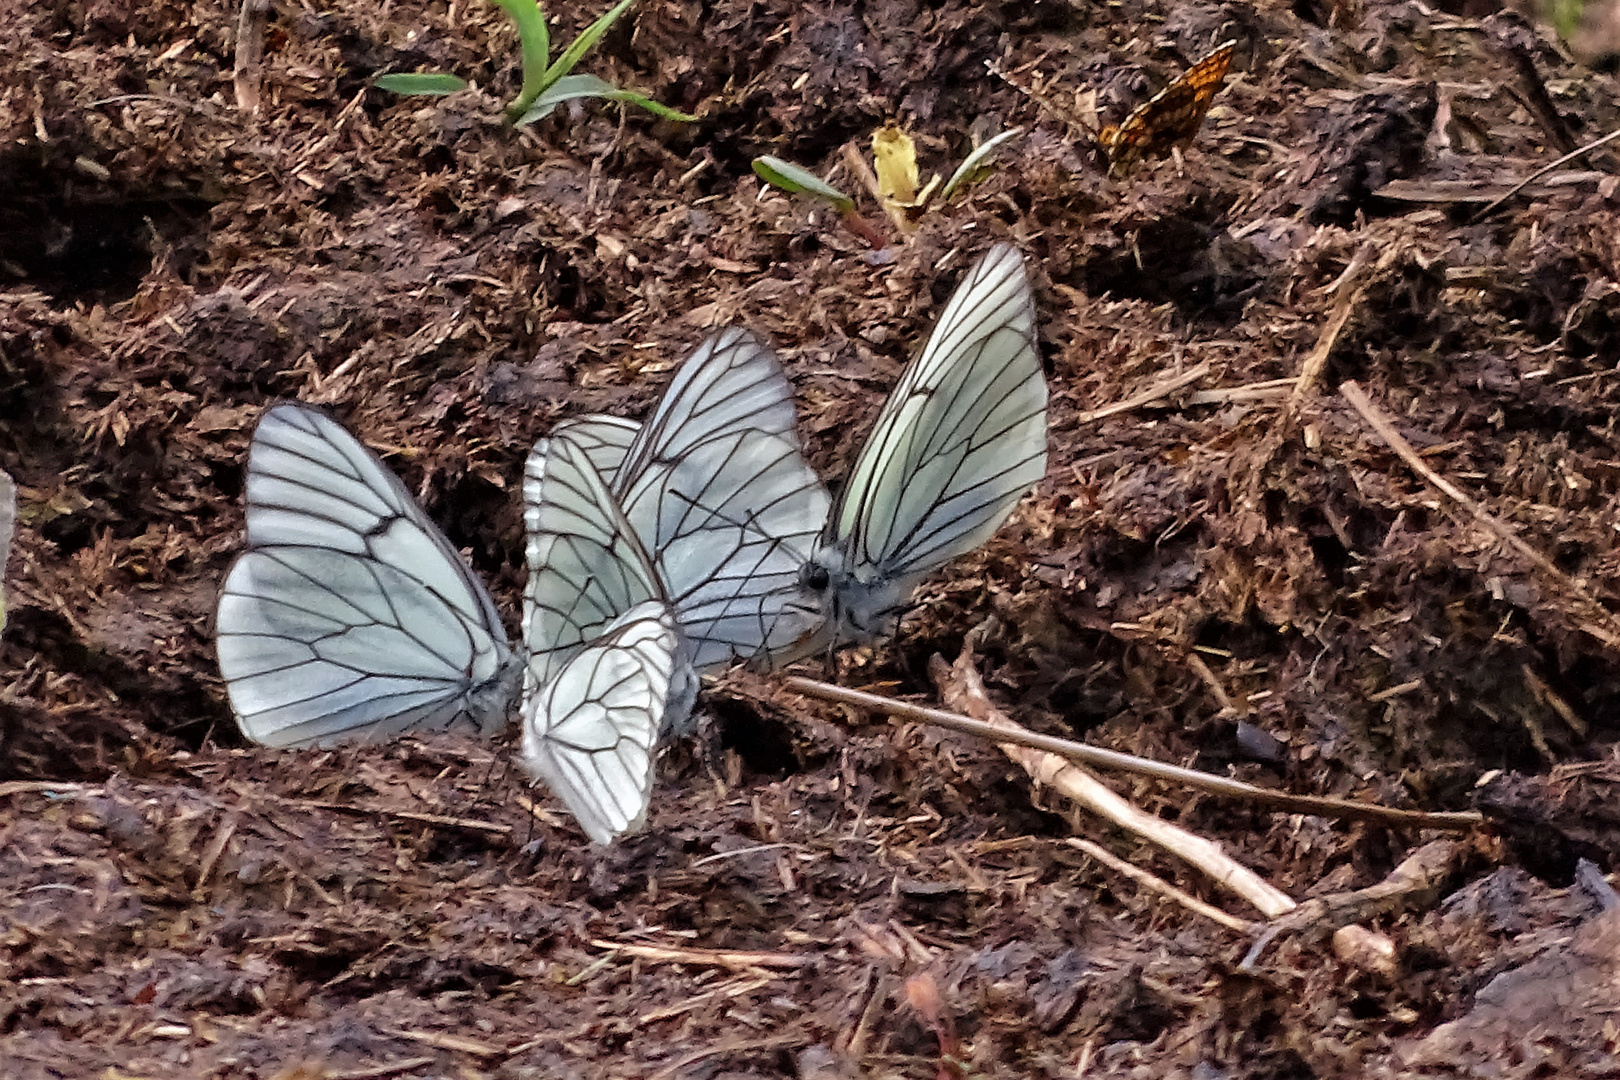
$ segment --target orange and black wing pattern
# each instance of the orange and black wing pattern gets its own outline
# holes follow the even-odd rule
[[[1104,127],[1098,136],[1098,142],[1108,160],[1111,173],[1123,173],[1144,156],[1163,156],[1173,147],[1190,141],[1200,129],[1214,96],[1224,83],[1236,45],[1236,41],[1227,41],[1199,60],[1178,78],[1148,101],[1139,106],[1120,125]]]

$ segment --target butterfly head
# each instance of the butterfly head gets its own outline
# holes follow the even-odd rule
[[[872,568],[866,573],[850,569],[846,558],[837,546],[821,545],[800,567],[798,586],[792,598],[783,605],[782,618],[804,627],[789,646],[772,651],[770,662],[777,665],[824,652],[844,643],[865,643],[890,633],[915,581],[909,577],[899,581]]]

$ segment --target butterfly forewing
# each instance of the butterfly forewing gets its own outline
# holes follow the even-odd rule
[[[657,564],[695,651],[697,666],[701,669],[780,648],[802,634],[804,628],[783,619],[782,604],[798,587],[799,573],[825,521],[829,503],[825,490],[805,461],[797,440],[754,430],[717,437],[693,449],[664,478]]]
[[[560,422],[552,428],[552,438],[567,437],[584,452],[605,485],[612,489],[619,470],[640,432],[642,425],[634,421],[606,415],[590,415]]]
[[[1194,63],[1189,69],[1146,102],[1137,107],[1120,125],[1105,127],[1097,138],[1109,162],[1111,173],[1118,174],[1127,170],[1144,156],[1160,156],[1175,146],[1193,139],[1201,127],[1215,95],[1224,84],[1236,46],[1236,41],[1227,41]]]
[[[795,424],[791,385],[773,352],[749,331],[729,327],[705,341],[679,368],[627,455],[625,471],[645,479],[657,464],[674,463],[698,445],[713,438],[746,431],[758,431],[785,436],[793,435]]]
[[[883,577],[923,573],[984,542],[996,530],[1013,504],[1044,474],[1046,389],[1035,340],[1034,310],[1020,254],[1003,243],[980,259],[953,295],[922,354],[909,366],[885,405],[841,495],[825,541],[844,549],[857,573],[866,567]]]
[[[524,488],[529,580],[525,593],[524,638],[528,655],[523,702],[523,761],[530,774],[542,780],[561,798],[593,840],[604,844],[643,822],[650,796],[654,748],[661,728],[685,719],[697,690],[689,648],[646,553],[590,459],[596,444],[574,442],[575,429],[537,443],[527,463]]]
[[[347,739],[379,739],[405,730],[471,728],[487,735],[504,721],[515,670],[493,602],[447,541],[382,463],[328,416],[289,402],[272,408],[260,421],[249,456],[246,512],[249,549],[233,565],[222,588],[216,622],[216,650],[233,709],[246,736],[265,745],[298,746]]]
[[[796,428],[791,385],[773,352],[748,332],[731,328],[708,340],[683,364],[619,468],[612,490],[654,561],[668,595],[694,648],[697,667],[708,668],[784,645],[804,630],[783,620],[782,606],[797,586],[797,575],[825,523],[830,501],[818,477],[804,459]]]
[[[625,612],[646,601],[663,598],[663,592],[643,546],[591,462],[588,450],[565,436],[537,441],[526,463],[524,489],[528,578],[522,630],[527,653],[526,696],[545,685],[577,650],[596,640]]]

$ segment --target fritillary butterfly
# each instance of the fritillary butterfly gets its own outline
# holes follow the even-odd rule
[[[1236,41],[1227,41],[1204,57],[1148,101],[1139,106],[1118,126],[1108,125],[1098,134],[1098,142],[1108,160],[1111,174],[1123,173],[1145,155],[1162,156],[1176,146],[1190,141],[1200,129],[1214,96],[1224,83],[1236,45]]]

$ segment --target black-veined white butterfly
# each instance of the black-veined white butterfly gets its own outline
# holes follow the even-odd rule
[[[344,739],[376,740],[408,730],[471,730],[487,736],[502,727],[520,671],[489,594],[391,471],[335,421],[310,407],[283,402],[263,414],[252,440],[245,481],[247,549],[233,564],[222,587],[216,619],[216,652],[233,711],[244,734],[255,742],[278,747],[326,744]]]
[[[1021,254],[1005,243],[995,245],[974,264],[947,304],[925,348],[905,370],[880,413],[811,556],[801,567],[799,593],[788,609],[817,627],[774,659],[784,661],[822,651],[843,642],[868,640],[887,630],[919,581],[946,562],[986,542],[1045,471],[1047,391],[1036,342],[1034,309]]]
[[[804,612],[784,612],[784,605],[798,593],[800,571],[826,521],[831,499],[804,457],[795,422],[792,386],[774,353],[754,335],[733,327],[710,338],[682,365],[647,422],[641,425],[611,417],[588,417],[558,425],[554,433],[571,437],[589,454],[655,565],[667,595],[693,648],[695,665],[702,670],[786,648],[812,628]]]
[[[564,433],[537,442],[525,466],[524,495],[529,579],[524,593],[523,636],[527,652],[523,696],[522,760],[528,772],[556,792],[593,840],[603,845],[644,823],[652,786],[655,748],[661,730],[679,724],[689,714],[698,685],[690,648],[645,549],[592,462],[598,443]]]

